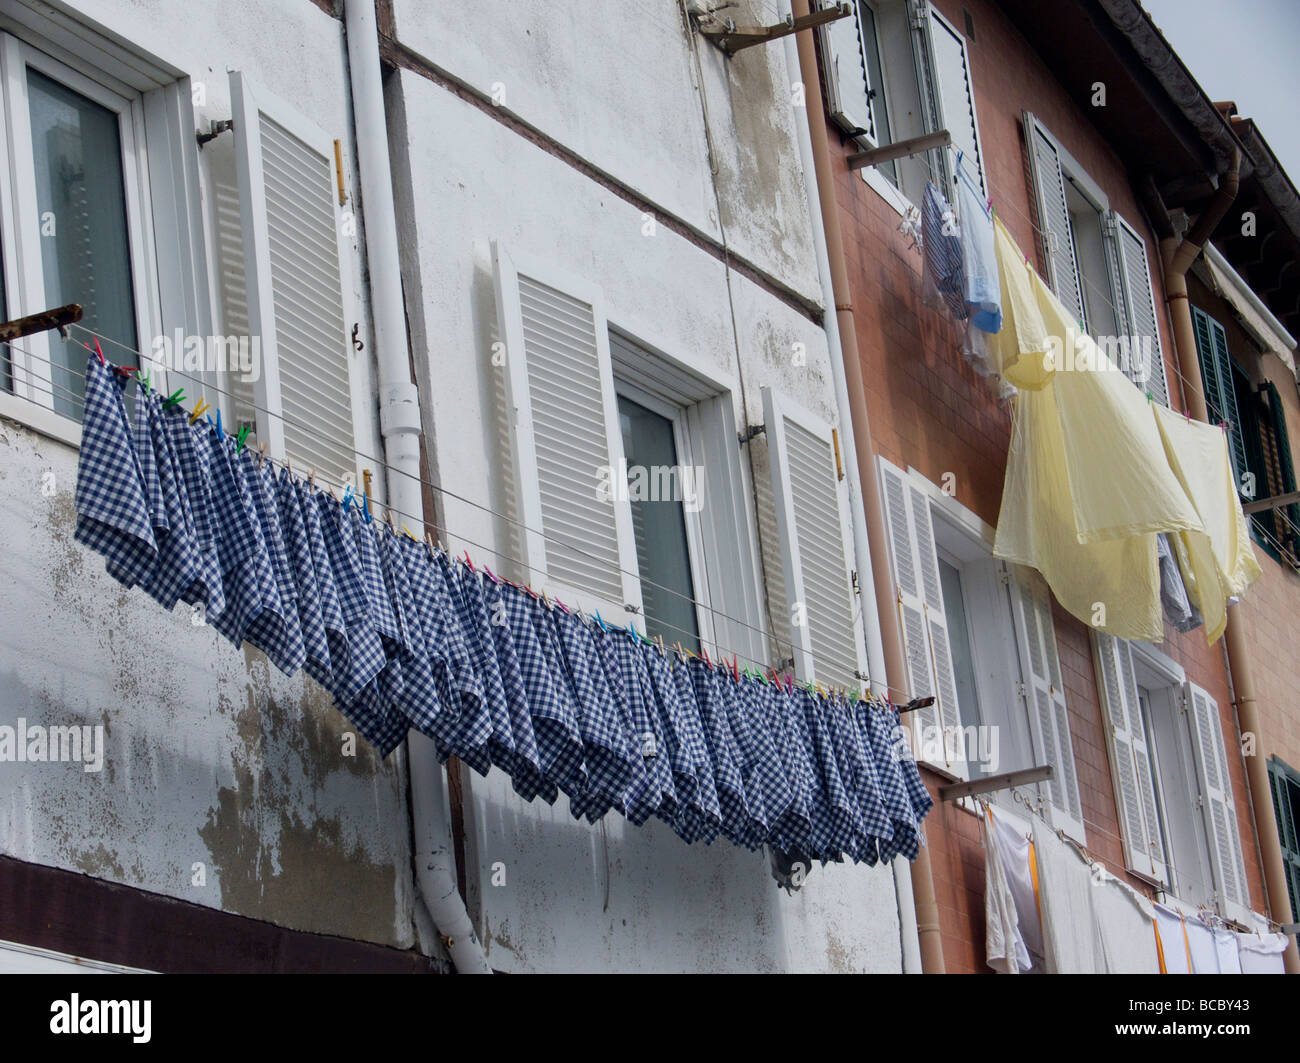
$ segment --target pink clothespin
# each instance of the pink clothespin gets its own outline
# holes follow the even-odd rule
[[[89,343],[83,342],[83,346],[95,353],[100,361],[101,365],[108,365],[101,348],[97,337],[93,337],[93,346]]]

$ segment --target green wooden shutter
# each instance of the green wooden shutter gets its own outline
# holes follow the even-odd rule
[[[1262,385],[1266,395],[1277,458],[1281,494],[1297,491],[1293,459],[1286,426],[1285,411],[1278,389],[1270,380]],[[1293,504],[1278,509],[1290,523],[1278,520],[1280,538],[1284,543],[1290,541],[1292,551],[1295,551],[1296,528],[1300,528],[1300,504]]]
[[[1247,459],[1244,437],[1233,381],[1232,364],[1225,333],[1221,324],[1198,308],[1193,307],[1194,331],[1209,419],[1213,422],[1226,421],[1229,425],[1230,454],[1236,479],[1240,490],[1243,474],[1252,468]],[[1260,484],[1256,483],[1255,497],[1258,497]]]
[[[1292,790],[1300,795],[1300,776],[1274,756],[1269,760],[1268,767],[1287,881],[1292,921],[1300,920],[1300,826],[1295,817],[1295,806],[1292,799]]]

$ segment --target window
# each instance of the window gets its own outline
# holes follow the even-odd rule
[[[929,179],[946,191],[952,188],[958,151],[965,167],[980,188],[986,188],[966,39],[925,0],[857,0],[854,18],[837,20],[821,28],[822,62],[828,109],[839,125],[863,147],[876,147],[946,128],[952,135],[952,147],[902,159],[878,167],[881,176],[906,197],[918,202]],[[877,182],[871,167],[862,171],[868,181]]]
[[[1230,778],[1230,766],[1217,703],[1205,689],[1187,681],[1182,669],[1155,648],[1093,632],[1093,644],[1107,729],[1110,759],[1126,862],[1129,869],[1161,885],[1187,904],[1214,906],[1224,918],[1246,921],[1250,900]]]
[[[1250,501],[1294,492],[1297,488],[1282,398],[1275,386],[1267,380],[1255,387],[1247,370],[1231,356],[1224,327],[1198,307],[1192,307],[1194,331],[1209,418],[1228,423],[1229,453],[1243,500]],[[1254,540],[1275,559],[1300,568],[1300,505],[1293,504],[1249,515]]]
[[[1040,239],[1049,283],[1058,298],[1120,369],[1155,401],[1170,404],[1145,238],[1109,206],[1107,197],[1040,121],[1027,111],[1022,117]]]
[[[768,661],[752,520],[738,447],[732,382],[675,358],[640,338],[646,330],[617,327],[607,318],[603,291],[585,279],[517,254],[494,242],[493,255],[511,457],[521,579],[548,590],[562,600],[621,624],[633,619],[649,635],[754,662]]]
[[[1268,766],[1289,894],[1292,921],[1300,921],[1300,773],[1275,756],[1270,758]]]
[[[904,639],[914,697],[937,696],[936,708],[917,711],[921,758],[957,778],[999,774],[1047,764],[1053,767],[1053,779],[1034,787],[1055,825],[1083,842],[1084,826],[1048,588],[1036,572],[1011,568],[992,557],[989,545],[993,534],[977,518],[915,473],[907,473],[880,461],[892,562],[899,595]],[[943,742],[927,741],[927,733],[942,733]]]
[[[88,72],[68,66],[15,37],[0,34],[3,103],[7,129],[3,155],[8,172],[0,190],[8,311],[18,317],[76,301],[84,307],[82,324],[108,339],[108,352],[118,364],[135,364],[141,337],[155,334],[157,302],[148,297],[157,271],[151,243],[152,223],[146,212],[143,132],[146,109],[140,96],[125,96]],[[85,352],[79,343],[63,343],[42,333],[5,349],[5,389],[74,422],[80,420],[84,383],[81,375]]]

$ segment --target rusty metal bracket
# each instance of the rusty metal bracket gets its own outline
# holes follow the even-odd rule
[[[849,170],[856,170],[877,165],[900,158],[915,155],[951,144],[951,133],[945,129],[852,154],[846,159]]]
[[[853,14],[852,4],[839,3],[833,7],[825,8],[797,18],[788,15],[784,22],[769,26],[737,26],[732,19],[718,19],[715,15],[710,24],[701,24],[699,28],[701,35],[716,45],[730,57],[743,49],[767,43],[806,29],[819,26]]]
[[[1045,780],[1050,780],[1053,776],[1053,768],[1050,764],[991,776],[979,780],[950,784],[939,787],[940,799],[945,802],[957,800],[978,794],[1011,788]]]

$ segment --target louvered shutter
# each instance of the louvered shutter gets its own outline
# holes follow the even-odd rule
[[[1038,214],[1040,235],[1049,265],[1050,282],[1054,292],[1074,317],[1081,322],[1085,321],[1080,275],[1075,254],[1064,176],[1060,161],[1060,151],[1055,140],[1043,125],[1029,112],[1024,112],[1023,121]]]
[[[852,17],[841,18],[820,27],[822,50],[823,80],[825,84],[827,106],[833,118],[847,133],[864,136],[874,144],[877,137],[869,74],[866,62],[858,11],[856,3]],[[835,7],[834,2],[821,7]]]
[[[257,435],[272,451],[337,482],[356,476],[351,375],[351,342],[343,309],[344,291],[332,140],[288,106],[270,97],[238,71],[230,72],[249,328],[261,343],[261,373],[254,386]]]
[[[1291,794],[1292,787],[1300,789],[1300,783],[1284,764],[1272,757],[1268,765],[1272,794],[1288,887],[1291,918],[1278,920],[1284,923],[1300,920],[1300,826],[1295,817]]]
[[[1201,809],[1205,824],[1220,913],[1229,918],[1244,919],[1249,913],[1250,899],[1233,796],[1227,751],[1224,742],[1217,702],[1202,688],[1189,682],[1184,688],[1185,708],[1190,714],[1192,741]]]
[[[1127,320],[1121,323],[1128,335],[1144,345],[1149,343],[1149,363],[1144,367],[1135,358],[1124,369],[1137,386],[1163,405],[1169,406],[1169,393],[1156,314],[1151,275],[1145,242],[1139,233],[1112,210],[1110,214],[1112,238],[1116,247],[1119,288],[1123,298],[1122,306]],[[1146,368],[1147,374],[1143,380],[1131,368]]]
[[[1246,454],[1245,437],[1236,399],[1231,358],[1228,349],[1225,331],[1220,324],[1197,307],[1192,307],[1194,332],[1208,414],[1211,422],[1226,421],[1229,425],[1229,449],[1234,471],[1240,490],[1244,482],[1243,478],[1250,469]],[[1255,484],[1253,493],[1249,497],[1259,497],[1263,485]]]
[[[1056,640],[1049,591],[1041,577],[1031,570],[1021,569],[1009,573],[1009,586],[1022,672],[1022,681],[1032,732],[1042,760],[1053,767],[1053,778],[1046,784],[1053,809],[1053,824],[1083,843],[1085,839],[1084,824]]]
[[[964,37],[931,6],[929,12],[929,50],[934,69],[932,78],[921,83],[935,96],[929,105],[935,128],[947,129],[952,139],[950,153],[945,160],[950,169],[955,164],[957,153],[962,154],[962,165],[981,190],[987,191],[979,139],[975,102],[968,54]],[[947,176],[946,196],[952,199],[952,170]]]
[[[944,756],[939,765],[959,777],[966,777],[967,769],[960,735],[961,722],[928,499],[908,475],[881,458],[880,468],[891,552],[912,698],[936,696],[935,707],[916,711],[923,738],[938,731],[943,737]],[[923,756],[929,752],[927,740],[920,750]]]
[[[786,599],[791,612],[791,638],[799,677],[850,688],[860,686],[867,671],[861,614],[851,579],[852,549],[846,484],[839,482],[830,426],[767,388],[762,392],[776,522],[781,546]]]
[[[1265,456],[1266,466],[1271,466],[1276,482],[1275,489],[1271,486],[1269,494],[1289,494],[1297,490],[1294,466],[1285,417],[1285,409],[1275,383],[1265,380],[1260,387],[1261,396],[1266,399],[1266,416],[1271,444]],[[1277,537],[1294,556],[1297,550],[1297,531],[1300,527],[1300,504],[1292,504],[1276,508],[1272,514]]]
[[[1154,776],[1133,666],[1131,648],[1127,642],[1094,630],[1092,635],[1099,690],[1106,714],[1108,743],[1126,863],[1131,870],[1162,883],[1168,882],[1154,787]]]
[[[544,265],[521,262],[496,242],[492,243],[499,327],[504,344],[504,373],[516,477],[515,486],[526,580],[555,592],[567,602],[622,617],[626,606],[641,608],[636,552],[609,350],[608,331],[600,288]]]

